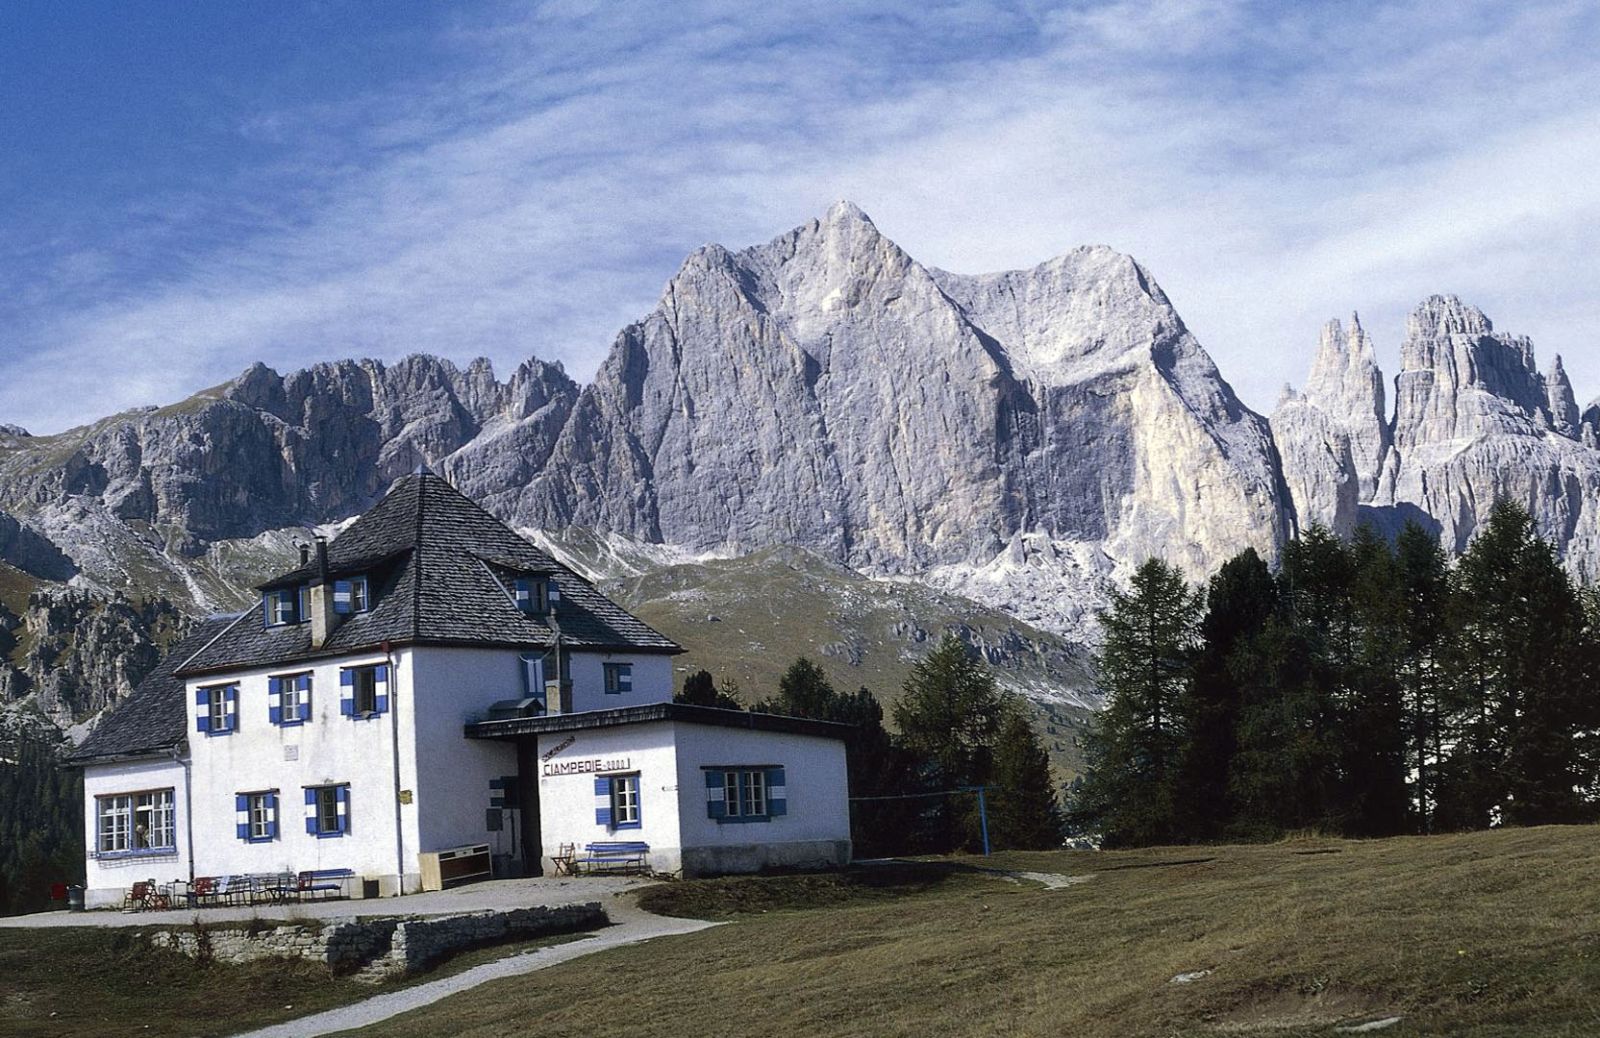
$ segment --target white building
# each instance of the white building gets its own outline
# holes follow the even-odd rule
[[[379,894],[419,890],[422,854],[484,843],[517,874],[538,874],[569,849],[581,858],[590,844],[629,843],[658,871],[700,874],[785,865],[842,864],[850,859],[848,797],[841,725],[672,703],[672,659],[681,650],[429,472],[407,476],[333,542],[303,553],[298,567],[261,586],[262,603],[242,615],[205,621],[98,727],[73,758],[84,770],[88,904],[111,904],[137,880],[349,869]]]

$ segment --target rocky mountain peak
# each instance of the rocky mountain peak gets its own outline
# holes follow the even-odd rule
[[[1547,400],[1553,431],[1560,435],[1575,439],[1581,438],[1581,418],[1572,386],[1563,365],[1561,356],[1557,353],[1554,357],[1550,372],[1545,376]]]
[[[1453,294],[1429,296],[1413,311],[1408,320],[1408,340],[1434,340],[1453,335],[1490,335],[1493,331],[1492,322],[1481,310],[1464,302]]]
[[[1351,456],[1356,467],[1357,493],[1364,500],[1376,487],[1383,461],[1391,442],[1386,406],[1384,380],[1370,339],[1360,322],[1359,315],[1353,313],[1347,331],[1336,318],[1325,323],[1305,391],[1306,400],[1320,409],[1349,437]]]

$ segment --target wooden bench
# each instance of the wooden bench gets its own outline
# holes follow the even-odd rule
[[[355,879],[355,873],[351,868],[302,871],[298,873],[294,892],[301,898],[314,897],[320,893],[332,897],[347,897],[346,884]]]
[[[576,859],[573,864],[579,869],[586,872],[636,872],[647,873],[649,869],[647,858],[649,850],[648,842],[595,842],[586,845],[584,854]]]

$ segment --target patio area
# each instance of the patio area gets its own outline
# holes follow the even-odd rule
[[[440,891],[397,897],[365,899],[337,899],[271,904],[243,905],[128,912],[113,909],[82,912],[55,911],[0,919],[0,928],[81,927],[135,927],[187,924],[197,918],[205,922],[246,921],[254,918],[289,921],[313,919],[409,916],[445,916],[533,907],[556,907],[599,900],[660,881],[640,876],[588,875],[576,877],[543,877],[483,881]]]

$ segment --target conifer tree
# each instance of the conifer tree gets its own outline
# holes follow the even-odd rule
[[[1107,703],[1091,723],[1086,738],[1087,770],[1073,805],[1072,820],[1075,829],[1097,832],[1108,846],[1133,845],[1175,840],[1183,836],[1177,817],[1178,792],[1189,711],[1185,699],[1202,597],[1188,586],[1180,572],[1156,558],[1138,568],[1127,591],[1113,589],[1110,606],[1100,614],[1104,642],[1098,661],[1099,683]]]
[[[1441,753],[1440,739],[1451,631],[1446,619],[1450,611],[1451,575],[1445,554],[1435,536],[1414,521],[1407,523],[1396,540],[1395,551],[1398,588],[1395,609],[1402,630],[1397,669],[1406,742],[1406,768],[1413,777],[1410,796],[1411,809],[1417,828],[1424,832],[1432,832],[1438,795],[1436,774]]]
[[[988,798],[988,810],[991,838],[995,848],[1048,849],[1060,846],[1063,833],[1062,819],[1052,780],[1048,755],[1019,703],[1007,710],[999,732],[994,763],[994,774]]]
[[[1458,568],[1459,590],[1452,615],[1456,627],[1448,798],[1448,819],[1459,827],[1580,821],[1593,813],[1579,791],[1586,778],[1580,735],[1595,726],[1593,675],[1586,673],[1586,619],[1580,599],[1547,542],[1538,536],[1526,509],[1501,499],[1463,557]]]
[[[1350,598],[1356,645],[1350,691],[1341,709],[1343,802],[1346,820],[1341,830],[1349,835],[1386,836],[1410,831],[1411,821],[1407,786],[1405,720],[1401,684],[1406,632],[1402,611],[1398,606],[1401,595],[1400,573],[1392,547],[1369,526],[1359,527],[1350,548],[1353,565]]]
[[[1229,794],[1229,778],[1237,749],[1237,733],[1242,706],[1241,653],[1257,636],[1276,609],[1277,586],[1264,560],[1251,548],[1225,562],[1209,583],[1204,616],[1200,622],[1200,647],[1194,663],[1182,783],[1179,792],[1179,819],[1186,838],[1201,840],[1217,838],[1225,832],[1235,811]]]

